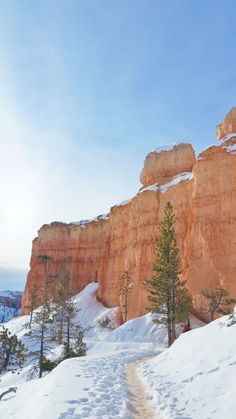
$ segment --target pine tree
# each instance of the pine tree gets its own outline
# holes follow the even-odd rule
[[[46,354],[51,353],[51,336],[53,328],[52,322],[53,323],[50,304],[46,300],[43,305],[36,311],[32,322],[31,335],[31,340],[36,341],[36,349],[32,350],[31,355],[36,362],[37,362],[39,378],[41,378],[44,370],[44,364],[46,360]]]
[[[3,326],[2,325],[0,333],[0,373],[7,370],[14,370],[18,368],[21,368],[25,358],[25,347],[17,337],[16,335],[12,335],[8,329]]]
[[[38,261],[43,264],[44,280],[44,287],[42,299],[42,304],[35,314],[32,323],[31,335],[31,339],[36,342],[37,348],[33,351],[31,353],[36,361],[37,361],[39,374],[39,378],[41,378],[44,370],[44,365],[47,360],[45,355],[50,352],[51,348],[49,343],[51,339],[52,319],[51,309],[49,301],[48,292],[49,281],[48,268],[48,263],[51,258],[46,255],[38,255]]]
[[[65,310],[65,327],[63,339],[64,351],[64,358],[66,359],[72,357],[82,356],[86,355],[86,346],[83,340],[84,331],[80,324],[76,319],[76,315],[78,312],[72,300],[66,301]]]
[[[34,283],[29,290],[29,304],[24,306],[26,307],[25,308],[29,310],[30,314],[30,320],[28,326],[30,329],[31,327],[33,316],[34,311],[37,306],[39,301],[39,297],[38,296],[36,284]]]
[[[131,282],[131,278],[129,272],[127,271],[125,271],[121,277],[118,284],[118,292],[120,299],[121,304],[123,313],[124,313],[124,321],[125,323],[128,319],[128,301],[129,293],[132,291],[133,287],[133,283]]]
[[[54,319],[56,322],[55,336],[55,340],[60,344],[62,343],[63,335],[63,330],[65,326],[65,318],[67,310],[67,301],[72,294],[70,283],[70,275],[69,271],[68,266],[71,260],[70,258],[66,258],[62,260],[60,266],[59,271],[57,275],[57,284],[55,292],[55,299],[54,297],[55,303],[54,309],[56,312],[54,315]]]
[[[71,260],[70,258],[65,258],[61,263],[57,277],[58,278],[55,296],[54,313],[53,317],[54,323],[54,329],[53,340],[60,344],[62,343],[64,348],[63,353],[63,358],[68,358],[74,356],[81,356],[86,354],[86,346],[83,341],[83,329],[76,318],[78,312],[72,298],[70,298],[74,291],[71,289],[69,267]]]
[[[219,287],[211,291],[206,289],[201,292],[202,295],[205,301],[206,307],[201,310],[205,313],[208,313],[210,316],[210,320],[212,321],[214,320],[217,313],[224,315],[229,314],[231,310],[232,306],[232,305],[236,303],[236,299],[229,298],[229,293],[226,289]]]
[[[160,315],[160,317],[154,321],[157,323],[163,324],[167,327],[168,337],[168,346],[170,346],[174,341],[176,337],[176,323],[185,320],[191,301],[187,290],[185,286],[185,281],[179,280],[180,268],[179,252],[175,238],[174,225],[174,218],[173,207],[169,201],[166,206],[163,219],[160,223],[160,236],[157,242],[156,256],[156,260],[153,267],[154,275],[151,280],[146,281],[149,287],[148,290],[149,293],[148,300],[150,304],[149,310]]]

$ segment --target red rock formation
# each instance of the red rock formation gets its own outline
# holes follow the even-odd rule
[[[221,123],[217,125],[216,130],[216,135],[218,140],[220,140],[226,136],[227,135],[234,133],[236,133],[236,107],[235,107],[231,109]]]
[[[158,223],[162,219],[166,202],[171,201],[175,214],[175,228],[182,261],[182,274],[193,297],[194,308],[200,313],[202,303],[201,292],[204,288],[224,287],[228,289],[233,297],[236,297],[236,182],[236,136],[231,136],[220,143],[205,150],[196,161],[191,145],[182,145],[176,146],[168,152],[152,152],[146,158],[141,177],[144,187],[131,201],[111,208],[109,216],[85,223],[72,224],[54,223],[42,227],[33,243],[31,267],[23,297],[22,312],[28,311],[23,307],[28,306],[29,290],[35,283],[40,293],[44,286],[43,267],[38,261],[38,255],[49,255],[51,259],[48,264],[49,276],[53,279],[50,288],[52,295],[61,260],[67,256],[71,257],[70,264],[71,280],[75,290],[79,291],[88,283],[96,279],[99,283],[98,297],[106,306],[113,306],[118,304],[116,285],[118,280],[125,270],[129,271],[135,285],[130,296],[129,318],[145,313],[146,301],[145,279],[150,278],[152,274],[152,266],[155,259],[155,248],[158,235]],[[225,134],[232,133],[234,123],[230,112],[231,123],[230,128],[224,120],[221,125]],[[181,171],[188,172],[180,175]]]
[[[177,175],[184,172],[188,172],[192,171],[193,166],[196,160],[194,151],[191,144],[184,143],[180,143],[172,146],[166,146],[153,151],[147,155],[144,164],[144,168],[143,168],[140,176],[140,180],[143,186],[144,187],[157,183],[160,185],[167,182]]]

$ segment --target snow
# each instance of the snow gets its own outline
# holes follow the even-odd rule
[[[157,191],[161,189],[159,188],[158,184],[154,184],[152,185],[151,185],[142,189],[139,193],[140,194],[146,191],[156,192]]]
[[[118,308],[105,308],[96,298],[98,283],[91,283],[81,292],[72,299],[80,311],[76,317],[87,330],[85,334],[85,339],[88,350],[88,356],[66,360],[59,364],[51,373],[39,380],[35,379],[28,382],[29,371],[31,367],[27,362],[20,374],[7,373],[1,376],[0,387],[0,393],[10,386],[17,386],[17,392],[6,395],[1,403],[1,415],[6,419],[13,417],[17,419],[24,419],[31,416],[34,411],[34,419],[83,418],[131,418],[130,403],[130,395],[125,383],[125,367],[127,363],[137,359],[156,354],[163,350],[161,343],[165,338],[165,332],[161,331],[160,335],[149,314],[138,319],[131,320],[121,327],[121,333],[116,322]],[[30,336],[26,336],[27,331],[26,326],[29,320],[29,316],[24,316],[12,320],[6,325],[11,332],[16,334],[30,350],[32,344]],[[99,322],[108,317],[110,321],[111,329],[102,327]],[[52,352],[60,354],[60,348],[55,347]],[[116,328],[117,336],[113,334],[112,328]],[[155,341],[152,339],[156,332]],[[106,339],[109,334],[111,339]],[[140,327],[140,337],[138,331]]]
[[[68,224],[63,222],[57,221],[51,222],[53,223],[45,224],[41,227],[43,228],[51,228],[58,225],[64,225],[70,227],[68,228],[72,228],[74,226],[81,226],[81,228],[86,228],[86,225],[94,222],[105,221],[109,220],[109,214],[102,214],[95,217],[96,218],[88,219],[83,219],[79,221],[75,221],[71,222]]]
[[[153,342],[157,343],[161,347],[165,347],[167,342],[166,339],[167,338],[166,331],[163,326],[155,324],[153,320],[156,316],[151,313],[149,313],[141,317],[128,321],[124,324],[110,333],[104,340],[110,342],[115,342],[119,341],[124,342]]]
[[[164,152],[168,151],[167,152],[172,150],[176,147],[182,144],[185,144],[182,142],[177,142],[167,145],[162,145],[154,149],[153,152],[160,153],[164,151]]]
[[[79,310],[78,319],[86,329],[85,339],[88,350],[85,357],[69,359],[59,364],[52,372],[41,379],[27,380],[31,365],[27,363],[19,374],[7,373],[1,376],[0,387],[0,394],[10,386],[17,386],[17,392],[7,394],[0,403],[1,416],[5,419],[23,419],[27,417],[37,419],[72,419],[93,418],[108,419],[112,418],[129,419],[135,417],[132,402],[132,390],[128,386],[125,373],[128,363],[151,356],[152,359],[141,363],[139,372],[149,399],[152,403],[159,419],[234,419],[236,407],[235,390],[236,358],[236,324],[227,328],[228,316],[223,317],[203,327],[203,323],[190,315],[190,320],[193,330],[180,336],[170,348],[166,350],[166,330],[161,326],[153,323],[154,315],[150,313],[138,318],[130,320],[121,326],[117,326],[118,308],[108,309],[96,300],[98,283],[91,283],[81,292],[74,297],[74,301]],[[26,335],[26,325],[29,320],[29,315],[10,320],[7,324],[12,333],[16,333],[29,348],[32,343]],[[101,320],[110,319],[109,327],[101,327]],[[53,350],[54,355],[60,354],[60,348],[55,346]]]
[[[147,187],[141,190],[138,194],[140,194],[147,191],[156,192],[159,190],[161,192],[165,193],[170,187],[174,186],[183,181],[189,180],[193,178],[193,176],[192,172],[184,172],[177,175],[170,181],[162,185],[158,186],[158,184],[154,184]]]
[[[18,308],[13,307],[9,307],[5,305],[0,302],[0,324],[3,323],[7,322],[16,316],[18,316],[20,313],[20,309]]]
[[[125,206],[129,204],[132,200],[133,199],[127,199],[129,200],[125,200],[118,204],[117,204],[111,208],[113,208],[123,206]]]
[[[236,144],[232,144],[232,145],[225,146],[222,148],[226,149],[229,153],[235,154],[236,150]]]
[[[126,350],[106,354],[89,355],[85,357],[71,359],[64,361],[48,375],[40,380],[35,380],[19,385],[17,391],[16,395],[12,396],[12,393],[6,396],[1,405],[1,414],[4,419],[13,417],[19,419],[32,418],[32,411],[34,419],[50,419],[89,418],[93,419],[98,418],[102,419],[119,418],[131,418],[130,403],[130,396],[129,392],[124,384],[124,367],[126,363],[148,354],[139,350],[131,352],[126,347]],[[149,355],[154,354],[150,350]]]
[[[166,184],[160,186],[160,191],[164,193],[165,192],[171,187],[174,186],[183,181],[189,180],[193,178],[193,176],[192,172],[184,172],[174,177],[171,181],[166,183]]]
[[[81,220],[77,222],[76,221],[69,223],[69,227],[72,227],[78,225],[82,227],[83,228],[85,228],[87,224],[93,223],[94,222],[105,221],[109,220],[109,214],[102,214],[92,219],[82,220]]]
[[[4,290],[0,290],[0,296],[7,297],[14,297],[16,294],[21,295],[21,292],[17,291]]]
[[[217,419],[235,419],[236,402],[235,395],[236,351],[236,325],[227,328],[228,315],[211,323],[204,327],[181,335],[173,345],[163,353],[150,361],[145,362],[142,367],[142,374],[149,388],[150,397],[152,397],[160,418]]]
[[[236,137],[236,133],[233,132],[233,133],[228,134],[219,141],[220,146],[221,145],[226,141],[232,138]]]
[[[236,150],[236,144],[226,145],[227,141],[233,138],[236,138],[236,133],[231,133],[229,134],[228,134],[216,143],[213,144],[207,147],[206,150],[207,150],[212,147],[221,147],[226,150],[229,154],[235,154]],[[206,158],[199,158],[198,156],[198,160],[203,160]]]
[[[235,154],[236,150],[236,144],[233,144],[229,145],[225,144],[226,142],[232,138],[234,138],[236,137],[236,133],[230,133],[221,139],[217,144],[217,146],[221,146],[229,153]]]

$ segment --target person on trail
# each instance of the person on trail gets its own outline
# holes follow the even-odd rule
[[[188,319],[184,326],[182,333],[183,333],[187,332],[191,330],[190,321],[189,319]]]

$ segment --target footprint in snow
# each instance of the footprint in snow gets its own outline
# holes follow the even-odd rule
[[[212,372],[216,372],[221,368],[217,367],[211,370],[207,371],[207,374],[214,373]]]

